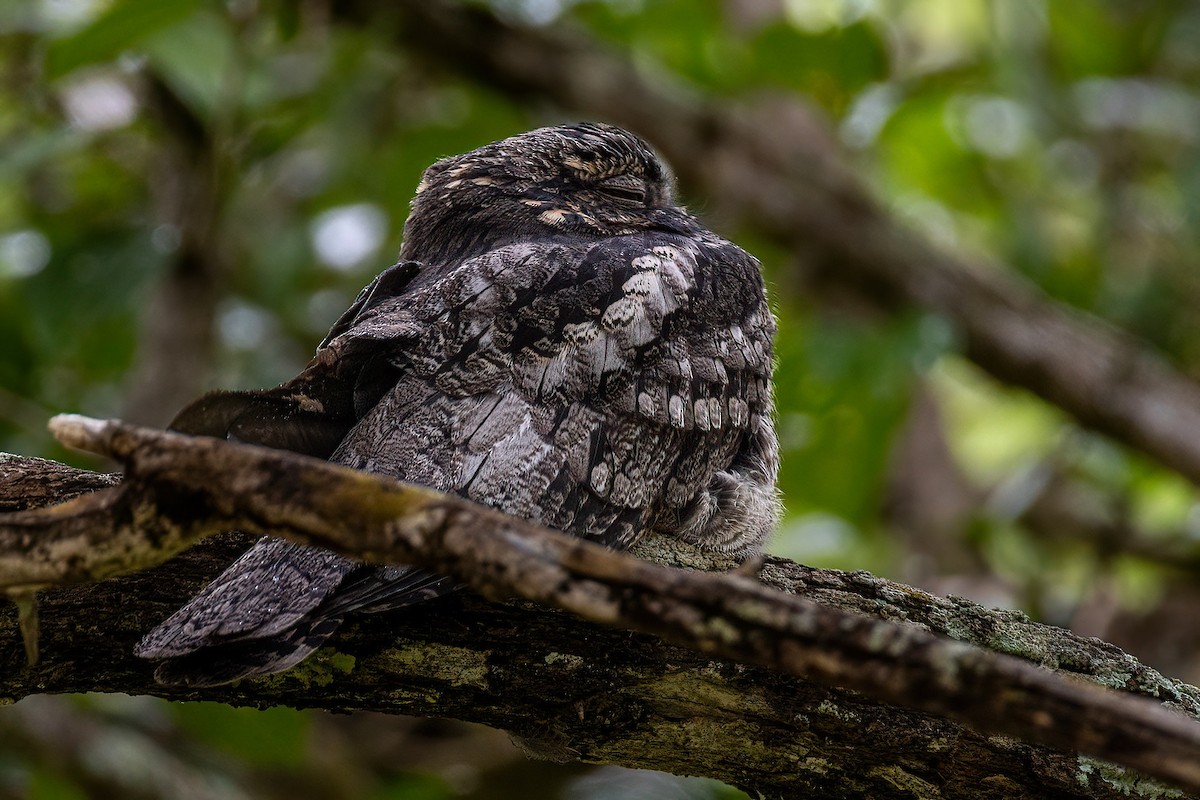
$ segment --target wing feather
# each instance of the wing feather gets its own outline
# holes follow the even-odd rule
[[[466,261],[413,291],[371,305],[329,345],[344,354],[370,342],[377,348],[399,333],[390,361],[403,377],[344,440],[334,459],[455,492],[505,511],[611,543],[621,543],[646,528],[662,503],[683,506],[703,490],[716,472],[730,464],[752,422],[751,409],[766,414],[769,396],[752,391],[770,376],[773,321],[766,307],[756,261],[716,237],[702,241],[666,234],[647,234],[583,243],[572,241],[515,244]],[[758,290],[747,297],[717,297],[715,281],[698,280],[697,275],[733,269]],[[551,486],[565,486],[565,475],[575,487],[562,500],[544,501]],[[602,518],[616,527],[612,532],[603,529]]]
[[[337,323],[304,373],[273,391],[211,394],[180,414],[176,428],[330,456],[335,462],[452,492],[507,512],[616,547],[625,547],[651,526],[741,553],[758,547],[774,520],[774,434],[770,423],[771,319],[756,261],[712,234],[685,237],[661,232],[581,242],[577,239],[514,244],[433,272],[406,262],[390,269],[369,285]],[[394,608],[455,589],[451,580],[408,568],[366,568],[324,551],[265,539],[139,645],[140,655],[171,658],[162,675],[196,682],[283,668],[309,653],[348,611]],[[203,647],[214,650],[211,670],[197,666]]]

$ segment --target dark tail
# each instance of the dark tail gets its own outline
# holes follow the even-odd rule
[[[342,622],[342,617],[322,617],[313,615],[304,619],[281,634],[263,638],[202,646],[187,654],[162,660],[155,671],[155,679],[159,684],[198,687],[216,686],[255,675],[278,673],[294,666],[320,647]],[[143,653],[139,647],[138,654],[150,658],[154,657]]]
[[[134,649],[138,656],[162,661],[154,675],[160,683],[201,687],[217,685],[253,675],[276,673],[294,666],[322,645],[351,611],[375,612],[405,607],[457,589],[452,579],[405,567],[369,567],[324,550],[264,537],[188,603],[144,637]]]

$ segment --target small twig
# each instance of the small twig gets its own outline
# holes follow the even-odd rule
[[[39,657],[39,649],[38,645],[39,631],[38,606],[36,591],[13,590],[7,593],[8,598],[14,602],[18,612],[18,622],[25,652],[27,665],[32,666],[38,663]]]

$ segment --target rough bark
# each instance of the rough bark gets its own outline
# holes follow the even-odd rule
[[[117,691],[258,705],[283,704],[348,710],[362,708],[475,720],[513,731],[541,755],[710,775],[770,797],[792,797],[805,790],[829,797],[1107,797],[1162,789],[1117,767],[1017,740],[981,734],[944,719],[796,677],[797,672],[828,681],[832,675],[877,696],[908,673],[907,703],[957,715],[987,728],[981,709],[998,717],[990,730],[1013,729],[1033,739],[1071,719],[1075,748],[1115,747],[1114,758],[1145,758],[1143,769],[1181,762],[1172,779],[1195,787],[1196,725],[1154,706],[1078,683],[1079,693],[1037,695],[1039,682],[1059,675],[991,654],[928,635],[930,631],[1165,702],[1195,717],[1200,713],[1200,691],[1164,679],[1110,645],[1032,623],[1019,614],[986,610],[965,601],[941,599],[863,574],[815,570],[772,558],[759,571],[761,583],[815,600],[843,627],[846,641],[780,644],[768,619],[748,637],[743,606],[763,593],[805,611],[808,601],[753,585],[746,577],[672,573],[611,554],[532,540],[523,545],[539,564],[550,554],[572,569],[576,586],[544,589],[544,598],[571,607],[607,580],[624,584],[624,598],[609,612],[626,625],[632,612],[643,628],[668,633],[654,616],[687,613],[679,597],[706,602],[709,617],[684,625],[699,632],[700,646],[743,659],[766,661],[756,647],[781,657],[774,669],[732,663],[662,642],[654,636],[598,626],[530,604],[500,606],[466,594],[402,614],[365,618],[342,633],[318,658],[290,674],[220,689],[187,692],[153,685],[148,665],[130,657],[133,641],[218,570],[246,539],[223,535],[154,570],[99,583],[43,592],[41,604],[43,662],[25,669],[11,611],[0,624],[5,650],[0,695],[12,698],[45,691]],[[126,487],[141,485],[166,516],[241,520],[253,526],[322,531],[337,546],[337,525],[316,522],[333,509],[295,485],[294,468],[309,469],[331,497],[382,480],[286,454],[111,426],[109,451],[129,461]],[[111,502],[122,489],[110,489],[49,513],[8,517],[0,528],[11,560],[13,537],[31,533],[30,521],[56,519],[60,531],[85,508],[116,518],[130,515],[169,548],[171,524],[155,526],[141,505]],[[44,473],[67,495],[112,484],[112,477],[75,472],[47,462],[9,457],[0,464],[0,503],[12,509]],[[513,591],[500,550],[492,550],[473,565],[488,592]],[[339,525],[348,530],[365,525],[368,555],[392,552],[367,511]],[[1095,714],[1099,696],[1132,702],[1133,727],[1112,727],[1115,717]],[[398,507],[415,513],[417,527],[443,526],[455,513],[432,513],[399,490]],[[85,560],[41,581],[133,565],[127,560]],[[658,541],[641,554],[666,561],[697,557]],[[208,472],[215,452],[232,478],[226,481]],[[1014,672],[978,670],[990,660],[1019,665]],[[833,611],[839,608],[907,625],[881,624]],[[16,562],[8,560],[1,571],[12,586]],[[443,552],[440,567],[467,568]],[[1144,738],[1169,728],[1157,748]],[[519,542],[493,526],[485,535]],[[274,474],[265,484],[253,475],[265,470]],[[853,672],[856,651],[866,672]],[[495,522],[481,511],[473,524]],[[42,490],[34,504],[56,497]],[[529,568],[536,582],[544,565]]]
[[[808,270],[811,288],[828,295],[849,296],[887,311],[933,310],[953,322],[967,357],[1000,380],[1031,390],[1088,426],[1144,453],[1200,484],[1200,384],[1175,370],[1149,346],[1049,297],[1008,270],[947,254],[900,224],[858,179],[822,124],[796,100],[753,107],[708,99],[662,70],[651,71],[568,25],[525,27],[501,19],[483,7],[444,0],[403,0],[382,13],[378,4],[356,0],[335,3],[335,19],[345,24],[380,26],[395,23],[397,43],[440,67],[527,101],[548,102],[575,115],[605,119],[631,128],[651,140],[671,162],[683,184],[705,199],[706,209],[725,229],[743,225],[775,240]]]

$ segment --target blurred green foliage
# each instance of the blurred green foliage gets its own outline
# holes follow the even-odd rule
[[[229,707],[212,703],[175,704],[171,709],[181,728],[196,740],[256,766],[299,767],[306,761],[306,746],[311,733],[311,722],[308,716],[286,708],[274,708],[262,710]]]
[[[408,201],[423,168],[437,158],[564,117],[559,110],[509,97],[429,67],[394,45],[387,11],[373,27],[335,24],[327,3],[277,0],[18,0],[0,13],[0,450],[69,459],[44,433],[44,420],[57,411],[119,416],[143,339],[145,308],[174,263],[186,234],[171,204],[189,196],[188,152],[148,102],[143,83],[150,74],[176,96],[210,139],[216,220],[210,242],[220,292],[215,319],[218,348],[207,386],[268,386],[296,373],[335,316],[398,249]],[[901,4],[866,0],[492,0],[501,14],[531,23],[578,25],[652,74],[668,74],[686,90],[745,103],[786,96],[822,117],[890,209],[945,248],[1014,274],[1154,345],[1185,372],[1200,375],[1200,47],[1200,6],[1189,2],[913,0]],[[963,361],[948,325],[921,312],[885,321],[820,303],[795,286],[790,257],[759,241],[754,230],[723,230],[762,257],[780,315],[778,409],[785,459],[781,485],[789,511],[775,549],[794,558],[910,579],[946,551],[963,549],[1006,587],[1002,600],[1066,623],[1105,585],[1129,613],[1144,613],[1171,590],[1174,573],[1143,559],[1098,553],[1087,541],[1045,540],[1020,522],[1041,471],[1051,468],[1104,499],[1110,511],[1155,543],[1195,542],[1200,532],[1194,487],[1141,457],[1090,434],[1038,399],[994,384]],[[944,542],[931,547],[897,535],[885,511],[895,446],[920,390],[939,406],[946,446],[967,481],[987,497]],[[178,724],[196,737],[258,762],[284,766],[308,734],[303,718],[198,708],[181,710]],[[379,790],[378,797],[443,798],[445,786],[404,780]],[[29,797],[73,797],[71,784],[37,770],[29,774]],[[701,214],[706,198],[689,198]]]

